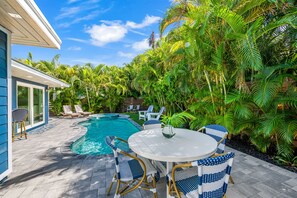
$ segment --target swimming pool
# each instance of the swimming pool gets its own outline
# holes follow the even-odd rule
[[[111,116],[111,114],[102,114],[99,116],[95,116],[87,121],[80,123],[83,126],[87,128],[87,133],[76,141],[71,145],[71,150],[75,153],[83,155],[85,154],[92,155],[96,155],[109,154],[113,151],[106,145],[105,141],[105,137],[110,135],[119,137],[126,140],[133,134],[139,131],[139,128],[137,127],[126,118],[119,116],[115,115]]]

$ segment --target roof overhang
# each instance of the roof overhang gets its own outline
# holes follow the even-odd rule
[[[60,39],[51,26],[38,7],[33,0],[0,0],[0,25],[11,31],[12,35],[11,36],[12,43],[25,45],[45,47],[54,48],[60,49],[61,41]]]
[[[69,87],[69,84],[66,83],[58,79],[39,71],[31,67],[17,61],[13,60],[11,60],[12,70],[11,68],[12,74],[12,76],[40,84],[49,86],[50,87]]]

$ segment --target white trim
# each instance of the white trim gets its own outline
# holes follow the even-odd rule
[[[7,54],[7,96],[8,106],[7,110],[8,116],[8,169],[0,175],[0,181],[9,175],[12,171],[12,123],[11,113],[12,107],[12,99],[11,101],[12,95],[11,76],[11,66],[10,68],[11,62],[10,64],[11,56],[11,32],[1,26],[0,25],[0,30],[7,34],[7,50],[6,48]]]
[[[31,76],[37,76],[43,78],[48,81],[54,83],[52,84],[57,84],[56,88],[57,87],[69,87],[70,85],[59,80],[35,69],[31,68],[30,67],[18,62],[14,60],[11,60],[12,66],[12,67],[20,70],[25,71],[31,74],[33,75]],[[42,82],[39,83],[44,84],[50,86],[49,84]],[[34,80],[34,78],[30,80]]]
[[[27,124],[26,129],[30,129],[41,125],[44,124],[45,124],[45,87],[35,85],[18,81],[17,80],[16,87],[16,106],[18,106],[18,99],[17,95],[18,86],[21,86],[29,88],[30,100],[30,110],[29,108],[30,113],[29,116],[30,114],[29,120],[30,118],[30,125],[28,125]],[[34,88],[37,89],[39,89],[43,91],[42,98],[43,96],[43,120],[42,122],[34,123]],[[20,130],[17,131],[20,132]]]
[[[27,13],[35,22],[42,30],[46,35],[51,42],[52,42],[53,46],[48,46],[50,47],[54,47],[58,49],[60,49],[60,46],[62,42],[49,23],[40,10],[36,4],[33,0],[17,0],[17,1]]]

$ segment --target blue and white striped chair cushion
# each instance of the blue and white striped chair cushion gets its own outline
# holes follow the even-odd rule
[[[226,128],[220,125],[208,125],[202,128],[205,128],[205,133],[212,137],[218,142],[224,137],[228,134],[228,132]],[[224,153],[225,148],[225,144],[226,140],[223,140],[218,146],[216,153],[220,154],[223,153]]]
[[[144,121],[143,127],[145,130],[157,128],[161,128],[162,127],[162,123],[158,120],[149,120],[145,122]]]
[[[178,188],[186,197],[195,198],[197,198],[199,194],[198,193],[198,172],[197,167],[192,167],[187,169],[178,171],[175,172],[175,181]],[[166,175],[168,176],[169,180],[172,180],[172,175],[170,174]]]
[[[131,180],[139,178],[143,176],[143,169],[140,163],[136,160],[132,159],[133,160],[124,161],[119,163],[120,171],[120,177],[121,181],[131,181]],[[137,157],[139,158],[143,161],[146,167],[146,176],[157,175],[157,171],[151,163],[150,161],[142,157]]]
[[[175,178],[176,184],[178,188],[186,197],[191,198],[221,198],[226,193],[234,156],[234,153],[230,152],[225,155],[212,158],[208,158],[192,162],[193,167],[183,170],[175,172]],[[168,176],[171,180],[171,174],[168,174]]]

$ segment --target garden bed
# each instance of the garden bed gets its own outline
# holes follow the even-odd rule
[[[266,152],[268,153],[263,153],[257,150],[254,146],[250,144],[247,138],[244,138],[242,139],[238,136],[234,137],[233,136],[231,140],[227,140],[226,144],[227,146],[242,152],[252,156],[270,163],[288,170],[292,172],[297,173],[297,167],[283,165],[279,163],[274,159],[275,157],[275,149],[271,148]]]

